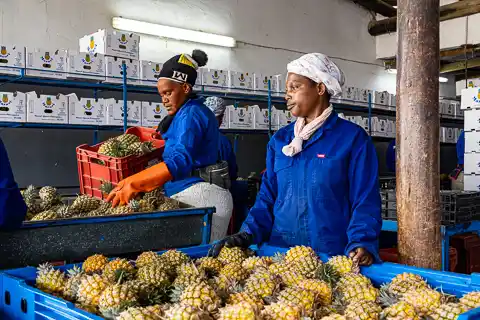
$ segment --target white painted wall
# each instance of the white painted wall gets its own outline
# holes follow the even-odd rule
[[[74,48],[78,46],[77,39],[98,29],[110,27],[112,16],[118,16],[232,36],[241,42],[236,49],[228,49],[142,36],[141,43],[141,58],[162,62],[175,54],[198,48],[204,49],[210,56],[209,67],[243,71],[258,71],[266,73],[283,73],[287,63],[301,54],[295,51],[306,52],[318,51],[334,57],[347,76],[347,85],[395,92],[395,76],[385,72],[380,62],[376,60],[375,39],[368,34],[367,30],[370,14],[350,1],[344,0],[137,0],[0,0],[0,42],[39,47]],[[281,48],[289,50],[264,48],[250,44]]]

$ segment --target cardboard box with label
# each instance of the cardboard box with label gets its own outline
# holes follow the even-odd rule
[[[130,59],[139,60],[139,48],[140,36],[136,34],[127,32],[109,29],[101,29],[94,33],[80,38],[79,43],[80,51],[92,54],[98,53],[110,56],[120,57]]]
[[[107,125],[116,126],[123,126],[124,122],[124,100],[117,100],[113,98],[104,99],[107,110]],[[142,106],[140,101],[132,101],[128,100],[127,103],[127,124],[130,126],[139,126],[142,120],[141,113]]]
[[[463,89],[461,93],[461,110],[480,108],[480,87],[477,87],[473,88]]]
[[[448,143],[456,143],[456,128],[448,127],[447,126],[445,133],[445,142]]]
[[[228,106],[226,112],[228,112],[229,124],[229,129],[240,129],[253,130],[253,113],[251,108],[247,106],[245,107],[239,107],[235,108],[234,106]]]
[[[472,79],[468,79],[467,82],[465,80],[461,80],[456,82],[456,95],[459,96],[461,95],[461,91],[466,88],[469,88],[480,87],[480,78],[476,78]]]
[[[455,103],[454,101],[455,107],[455,117],[458,118],[464,118],[464,110],[461,109],[461,106],[460,102],[456,101]]]
[[[141,101],[142,112],[142,116],[141,125],[144,127],[157,127],[163,118],[164,118],[169,114],[161,102],[153,102]]]
[[[466,131],[465,134],[465,153],[480,153],[480,131]]]
[[[101,54],[79,53],[73,51],[69,51],[68,54],[67,73],[66,77],[70,79],[83,79],[99,81],[104,81],[106,72],[105,69],[105,56]]]
[[[206,68],[202,70],[202,84],[204,87],[205,91],[226,91],[229,87],[229,80],[228,71],[225,70],[209,69]]]
[[[446,100],[445,101],[441,101],[443,107],[443,113],[444,115],[453,116],[451,117],[455,116],[455,107],[456,109],[455,103],[454,101]],[[440,109],[441,110],[442,112],[442,109]]]
[[[480,175],[470,174],[465,174],[464,177],[464,191],[480,191]]]
[[[103,99],[84,98],[80,98],[74,93],[67,95],[68,99],[69,119],[69,124],[88,125],[106,125],[106,107]]]
[[[0,122],[26,122],[27,105],[26,104],[26,94],[19,92],[0,92]]]
[[[286,126],[296,121],[296,117],[293,116],[291,112],[287,110],[283,111],[282,110],[278,110],[279,124],[279,128],[285,127]]]
[[[68,124],[68,97],[62,94],[54,95],[39,95],[35,92],[26,92],[27,110],[27,122],[34,123]]]
[[[480,175],[480,153],[466,153],[464,156],[464,173],[467,174],[473,174]]]
[[[277,110],[273,105],[271,111],[271,127],[269,127],[269,118],[268,109],[262,109],[257,105],[249,107],[252,109],[254,120],[254,129],[259,130],[279,130],[279,114],[280,110]]]
[[[25,73],[28,76],[61,79],[66,79],[67,63],[67,51],[62,49],[43,49],[26,47],[26,67],[27,69]]]
[[[373,95],[373,103],[377,105],[382,105],[386,106],[389,105],[390,101],[390,94],[386,91],[375,91]],[[367,101],[368,103],[368,100]]]
[[[228,71],[229,77],[229,86],[231,90],[231,91],[245,93],[253,93],[254,87],[254,78],[253,73],[246,72]]]
[[[276,77],[270,75],[266,75],[261,73],[255,73],[254,76],[254,88],[255,94],[260,95],[268,95],[268,81],[270,81],[271,86],[271,90],[274,90],[272,89],[273,85],[273,82],[276,81]]]
[[[127,79],[127,84],[136,85],[140,83],[139,76],[139,61],[135,60],[122,58],[113,57],[105,56],[106,72],[106,78],[105,83],[123,83],[123,69],[122,65],[124,64],[126,65]]]
[[[203,87],[202,84],[203,78],[202,80],[204,68],[198,68],[197,71],[197,77],[195,83],[194,87],[193,85],[193,90],[198,91],[202,91]]]
[[[390,100],[389,105],[393,107],[396,107],[396,94],[390,94]]]
[[[471,131],[480,130],[480,109],[468,109],[470,110],[465,110],[464,125],[464,130],[467,131]]]
[[[229,129],[229,115],[228,108],[226,108],[226,112],[225,110],[221,124],[219,128],[222,129]],[[234,106],[230,106],[233,107],[234,109]]]
[[[25,68],[25,47],[21,47],[13,45],[0,44],[0,74],[5,74],[18,75],[22,74],[20,68]]]
[[[368,105],[369,97],[370,94],[372,96],[372,100],[374,99],[373,95],[373,91],[372,90],[364,89],[359,89],[358,97],[358,101],[362,103],[364,104],[362,105]]]
[[[143,60],[141,61],[140,62],[140,81],[141,85],[150,86],[156,86],[158,81],[163,64],[161,63]]]
[[[355,87],[345,87],[342,91],[342,96],[341,101],[344,102],[356,102],[358,99],[359,89]]]
[[[397,137],[396,136],[396,124],[395,120],[393,120],[387,119],[387,126],[386,137],[393,138]]]

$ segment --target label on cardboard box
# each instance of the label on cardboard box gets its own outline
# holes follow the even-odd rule
[[[157,127],[162,119],[168,115],[167,111],[161,102],[151,102],[141,101],[142,111],[142,116],[141,125],[145,127]]]
[[[450,143],[456,143],[456,128],[447,127],[445,133],[445,142]]]
[[[80,79],[90,79],[94,80],[101,81],[105,80],[105,59],[104,55],[100,54],[79,53],[73,52],[69,52],[68,55],[67,74],[67,78]]]
[[[76,94],[73,93],[68,95],[69,111],[69,124],[90,125],[106,125],[106,107],[103,99],[83,98],[78,98]]]
[[[139,61],[137,60],[113,57],[109,57],[105,57],[106,69],[106,83],[123,83],[123,72],[122,65],[124,64],[126,65],[127,79],[127,84],[133,84],[131,85],[139,84]]]
[[[269,116],[268,109],[262,109],[257,105],[249,107],[252,109],[254,120],[254,124],[253,128],[257,130],[279,130],[279,111],[272,105],[271,114],[271,119],[272,123],[269,129]]]
[[[253,114],[251,108],[247,107],[240,107],[236,108],[233,106],[228,106],[227,112],[229,113],[229,129],[253,129]]]
[[[26,110],[27,112],[26,103],[26,97],[25,93],[17,92],[0,92],[0,122],[26,122]]]
[[[359,89],[355,87],[347,87],[342,90],[342,100],[344,100],[357,101],[358,99]]]
[[[162,69],[163,65],[162,63],[155,62],[143,60],[141,61],[140,62],[140,77],[141,83],[142,85],[151,86],[156,86],[159,78],[161,69]]]
[[[55,49],[51,50],[49,49],[28,48],[27,46],[26,53],[27,51],[26,60],[26,67],[27,69],[25,74],[29,76],[33,76],[49,78],[66,79],[67,59],[67,51],[62,49]]]
[[[283,111],[282,110],[278,110],[279,125],[279,129],[280,128],[284,127],[296,121],[296,117],[293,116],[291,112],[287,110]]]
[[[463,89],[461,93],[461,110],[480,108],[480,87],[477,87],[473,88]]]
[[[0,74],[7,74],[20,75],[22,71],[18,68],[25,68],[25,47],[18,47],[14,45],[10,45],[0,44]]]
[[[136,34],[122,31],[107,29],[101,29],[94,33],[85,36],[79,39],[80,52],[87,52],[91,54],[99,53],[105,55],[138,60],[139,58],[139,48],[140,36]]]
[[[62,94],[54,95],[39,95],[35,92],[26,92],[27,110],[27,122],[36,123],[43,123],[68,124],[68,97]]]
[[[206,91],[223,91],[227,89],[229,85],[228,75],[228,71],[223,70],[209,69],[203,69],[202,74],[202,84],[205,88]]]
[[[124,101],[111,98],[109,99],[105,99],[105,104],[107,108],[107,125],[118,126],[123,126],[124,122],[123,115],[124,117]],[[141,101],[127,101],[127,125],[134,125],[138,126],[141,122]]]
[[[373,97],[373,91],[371,90],[363,89],[359,89],[358,97],[358,101],[366,103],[368,103],[369,98],[369,94],[371,94]]]
[[[373,94],[374,98],[373,104],[374,103],[378,105],[387,105],[389,104],[390,94],[386,91],[378,92],[380,91],[375,91],[374,96]],[[368,101],[368,96],[367,98],[367,103]]]
[[[229,75],[230,87],[232,89],[240,89],[241,92],[248,91],[253,91],[254,87],[254,80],[253,73],[243,72],[229,71]]]

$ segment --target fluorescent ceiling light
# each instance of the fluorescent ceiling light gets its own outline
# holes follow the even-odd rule
[[[236,47],[236,40],[231,37],[208,33],[173,27],[166,26],[118,17],[114,17],[112,20],[112,26],[116,29],[139,33],[174,39],[207,44],[226,47]]]
[[[387,71],[385,72],[393,74],[397,74],[397,69],[392,69],[390,68],[385,70]],[[439,77],[439,82],[443,83],[447,83],[448,82],[448,78],[444,77]]]

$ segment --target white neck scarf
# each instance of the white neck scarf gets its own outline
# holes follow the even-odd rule
[[[303,142],[309,139],[324,123],[334,110],[331,104],[323,113],[308,124],[305,124],[305,118],[299,117],[296,121],[294,129],[294,138],[291,143],[287,145],[282,148],[282,152],[287,156],[292,157],[301,152],[303,148]]]

